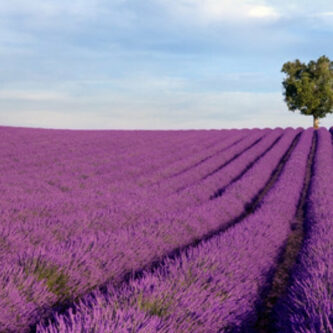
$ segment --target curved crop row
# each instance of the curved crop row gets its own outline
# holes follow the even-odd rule
[[[216,198],[222,194],[222,189],[224,190],[233,182],[240,178],[244,174],[261,158],[263,158],[268,151],[275,148],[274,147],[277,143],[284,135],[293,136],[293,134],[282,133],[280,130],[275,130],[265,135],[259,142],[252,146],[245,152],[229,163],[218,172],[213,173],[208,177],[201,181],[191,185],[179,192],[169,196],[164,201],[164,205],[170,209],[172,206],[175,211],[178,206],[182,209],[194,203],[197,205],[202,204],[208,200]],[[178,184],[182,184],[181,179]]]
[[[222,132],[217,141],[214,141],[213,144],[206,144],[204,148],[198,150],[196,141],[189,148],[188,146],[182,147],[177,152],[178,159],[171,163],[166,164],[164,168],[159,169],[150,174],[143,177],[139,177],[136,183],[138,183],[147,186],[154,184],[158,184],[167,178],[179,176],[184,173],[187,172],[205,162],[216,155],[221,153],[243,140],[250,134],[250,130],[231,130],[226,133]],[[191,152],[189,155],[189,149]]]
[[[108,222],[116,219],[136,217],[146,210],[143,198],[146,198],[149,191],[130,191],[129,186],[137,176],[165,166],[166,159],[179,160],[178,151],[183,155],[187,155],[180,148],[185,147],[193,153],[195,149],[207,147],[202,143],[211,138],[216,144],[217,138],[223,140],[230,135],[234,135],[234,131],[218,131],[154,133],[146,132],[142,133],[114,131],[110,133],[82,131],[52,131],[25,129],[0,129],[0,134],[7,144],[1,146],[0,156],[1,210],[1,217],[5,224],[25,224],[29,221],[54,225],[61,219],[67,225],[70,220],[79,220],[85,223],[98,220]],[[27,226],[28,230],[23,231],[29,235],[31,228]]]
[[[122,202],[112,191],[121,187],[126,191],[125,181],[129,183],[138,176],[151,173],[180,158],[201,151],[238,131],[188,131],[166,132],[79,131],[9,128],[0,127],[0,259],[1,263],[0,286],[1,291],[0,304],[3,321],[0,325],[17,331],[35,318],[44,306],[48,306],[67,296],[66,284],[68,279],[62,268],[38,259],[44,248],[43,243],[61,243],[65,241],[64,248],[66,252],[66,232],[84,235],[88,231],[90,225],[103,228],[109,220],[132,208],[137,209],[139,205],[133,207],[129,194]],[[22,254],[26,251],[34,254],[29,256],[28,262]]]
[[[101,183],[109,185],[114,184],[124,188],[140,177],[151,174],[180,159],[207,150],[207,144],[212,140],[216,143],[242,131],[208,131],[160,132],[92,131],[51,131],[27,129],[12,129],[0,128],[0,133],[5,143],[1,148],[0,179],[3,185],[10,185],[9,196],[13,190],[17,191],[16,195],[24,195],[29,190],[35,195],[42,191],[43,194],[72,193],[96,186],[100,188]]]
[[[322,128],[317,131],[318,135],[318,144],[313,171],[314,171],[310,187],[310,194],[307,206],[305,232],[305,240],[291,278],[291,282],[286,295],[275,309],[277,328],[286,332],[333,332],[333,246],[332,242],[333,236],[333,212],[332,208],[333,196],[333,154],[330,134],[326,129]]]
[[[236,331],[244,329],[254,323],[256,314],[256,305],[260,300],[260,293],[264,288],[272,270],[276,265],[277,259],[290,231],[292,221],[295,215],[304,180],[307,160],[311,146],[313,130],[307,130],[303,134],[278,180],[264,198],[260,206],[254,213],[226,232],[182,253],[180,257],[166,261],[164,266],[151,273],[147,271],[140,280],[133,280],[122,290],[116,290],[111,286],[107,294],[93,293],[75,307],[75,313],[71,310],[68,315],[56,316],[56,322],[48,326],[39,325],[37,331],[53,333],[60,329],[65,332],[101,330],[120,332],[130,331],[141,332],[209,332]]]
[[[129,193],[134,197],[130,201],[132,207],[125,216],[115,216],[116,225],[109,221],[108,224],[115,231],[124,227],[135,226],[136,224],[159,220],[180,211],[198,206],[209,199],[209,195],[202,195],[219,188],[220,184],[227,184],[232,178],[230,172],[212,175],[206,182],[200,181],[201,177],[209,172],[222,163],[234,166],[233,174],[236,175],[238,170],[242,171],[246,169],[247,165],[261,154],[264,149],[267,149],[277,137],[281,135],[280,130],[256,130],[248,136],[246,140],[233,137],[229,137],[236,143],[230,145],[231,140],[225,140],[226,146],[221,152],[209,157],[205,162],[191,168],[175,177],[171,177],[162,181],[157,185],[140,187],[133,185],[128,191],[119,193],[119,200],[124,200],[124,194],[128,199]],[[184,193],[175,193],[178,187],[187,185],[190,187]],[[235,162],[241,158],[240,163]],[[190,186],[191,183],[195,183],[195,185]],[[210,187],[206,186],[210,183]]]
[[[66,285],[72,297],[85,293],[90,289],[105,282],[106,278],[113,284],[119,284],[129,272],[137,271],[168,254],[172,253],[176,249],[196,242],[206,236],[215,233],[229,225],[236,218],[244,212],[245,208],[265,185],[269,180],[271,175],[295,138],[299,131],[287,130],[286,134],[275,147],[271,150],[261,159],[240,179],[234,183],[224,192],[223,196],[209,202],[194,209],[190,209],[182,214],[176,214],[167,218],[138,225],[110,234],[101,230],[73,237],[61,244],[47,244],[39,254],[34,251],[25,251],[22,258],[23,263],[27,262],[30,268],[31,258],[38,258],[41,262],[51,263],[56,267],[61,268],[68,279]]]
[[[51,168],[48,172],[52,173],[53,180],[47,181],[48,177],[42,174],[42,167],[38,174],[33,174],[25,183],[28,193],[23,192],[21,182],[15,186],[5,187],[4,195],[8,201],[7,205],[2,206],[3,211],[2,216],[3,220],[9,224],[8,228],[14,231],[18,239],[20,234],[24,241],[36,245],[42,246],[44,241],[61,242],[76,234],[80,235],[83,229],[97,228],[109,232],[113,232],[127,225],[132,225],[141,220],[160,218],[168,209],[163,196],[157,196],[148,188],[133,187],[129,188],[126,183],[116,184],[109,182],[105,175],[101,177],[86,176],[81,179],[80,187],[74,191],[75,183],[75,177],[66,168],[61,171],[61,181],[54,179],[58,171]],[[47,226],[46,235],[40,236],[40,229],[43,225]],[[35,186],[41,184],[45,180],[45,185],[39,188]],[[33,187],[34,189],[33,195],[27,195]],[[180,203],[179,198],[174,198],[176,202]],[[64,232],[58,232],[65,227]],[[15,183],[18,180],[13,176]],[[105,192],[99,192],[101,188]],[[36,176],[40,178],[37,181]]]
[[[131,180],[143,176],[156,166],[163,168],[162,161],[171,161],[172,155],[163,159],[165,152],[175,152],[181,143],[181,134],[172,133],[169,143],[167,133],[139,133],[135,135],[121,132],[107,133],[97,133],[62,131],[32,131],[27,144],[28,131],[15,130],[7,139],[8,145],[0,153],[9,166],[15,166],[0,175],[1,208],[0,239],[0,258],[2,266],[0,281],[2,289],[0,308],[4,309],[0,322],[1,329],[21,331],[49,311],[50,306],[72,300],[109,280],[117,284],[123,281],[128,273],[140,270],[174,251],[199,241],[228,226],[245,211],[248,204],[255,198],[265,185],[299,131],[287,130],[276,144],[264,154],[260,155],[279,132],[265,130],[268,135],[253,150],[259,159],[251,166],[251,156],[244,154],[235,159],[234,164],[240,157],[245,168],[250,167],[240,178],[228,187],[221,197],[212,200],[208,200],[220,186],[219,182],[223,183],[223,169],[201,182],[202,186],[192,187],[192,202],[187,201],[190,196],[178,197],[185,201],[178,208],[175,200],[170,201],[170,212],[164,209],[167,203],[163,195],[156,200],[150,191],[151,187],[129,186]],[[194,134],[188,133],[184,136],[188,143],[197,141]],[[213,183],[215,178],[215,187],[205,189],[208,180]],[[157,140],[151,144],[151,151],[146,147],[156,134]],[[93,155],[92,142],[98,144]],[[152,162],[148,159],[156,155],[158,160]],[[212,138],[208,132],[200,138]],[[197,199],[204,194],[199,205]],[[150,217],[156,208],[155,218]],[[137,166],[135,161],[141,153]],[[236,131],[230,131],[230,135],[235,135]],[[168,144],[175,145],[171,150]]]
[[[2,277],[5,282],[3,292],[3,300],[12,311],[20,314],[20,318],[11,317],[12,320],[1,322],[2,327],[14,330],[36,320],[48,307],[57,302],[74,298],[108,279],[116,283],[121,281],[128,272],[136,271],[178,248],[191,243],[224,226],[242,213],[247,205],[265,185],[298,132],[288,129],[282,139],[240,179],[231,185],[220,198],[211,201],[194,209],[190,209],[181,214],[177,214],[131,227],[115,233],[110,232],[97,223],[94,229],[89,229],[79,220],[66,219],[59,222],[49,218],[46,225],[44,220],[37,220],[13,226],[9,224],[3,227],[8,235],[4,242],[11,249],[4,252],[3,261],[4,273]],[[52,234],[54,229],[61,241],[56,242]]]
[[[163,193],[171,194],[175,191],[179,191],[199,181],[203,178],[210,174],[215,169],[227,164],[229,162],[236,158],[240,155],[245,153],[254,146],[267,135],[273,131],[271,130],[257,130],[250,132],[248,136],[234,145],[229,145],[229,149],[227,149],[210,157],[205,163],[200,164],[186,172],[182,173],[177,176],[173,177],[162,183],[158,185],[157,189]],[[279,130],[275,130],[275,132]]]
[[[214,168],[214,164],[223,162],[228,164],[223,169],[204,180],[199,181],[180,192],[166,195],[164,189],[161,193],[152,191],[152,189],[142,189],[141,195],[141,199],[135,202],[139,205],[145,205],[147,210],[140,216],[134,214],[135,218],[127,218],[125,219],[117,215],[117,225],[112,229],[115,231],[125,227],[135,226],[142,223],[145,224],[174,217],[174,215],[185,210],[190,210],[208,201],[212,195],[222,187],[224,188],[243,174],[256,162],[266,154],[271,149],[275,150],[274,146],[281,137],[286,136],[282,141],[281,145],[284,145],[283,141],[289,141],[296,135],[294,131],[281,133],[281,129],[266,132],[263,138],[259,138],[264,134],[257,133],[253,133],[253,137],[248,139],[247,146],[237,144],[229,149],[227,149],[223,155],[211,158],[212,164],[208,160],[204,164],[200,166],[201,174],[205,174]],[[176,181],[172,178],[163,182],[163,188],[169,188],[174,190],[176,186],[180,184],[184,186],[181,177],[177,177]],[[184,175],[184,178],[193,180],[200,178],[200,170],[192,170]],[[261,140],[255,144],[252,143],[256,141]],[[240,153],[244,150],[245,148],[246,152]],[[141,200],[143,196],[145,201]],[[234,157],[240,154],[237,158]],[[133,204],[134,200],[130,202]]]
[[[143,188],[133,181],[139,175],[151,173],[152,169],[157,173],[159,165],[163,170],[166,157],[179,160],[179,149],[182,156],[187,154],[179,148],[186,147],[193,155],[198,147],[205,147],[202,142],[210,138],[233,142],[233,136],[243,137],[242,131],[211,131],[164,133],[114,133],[74,132],[68,131],[50,132],[39,130],[12,130],[0,131],[8,143],[0,153],[1,161],[0,166],[7,165],[6,170],[0,174],[3,213],[2,218],[10,224],[30,221],[51,224],[58,224],[59,219],[67,225],[72,220],[79,220],[84,224],[97,222],[106,224],[111,228],[110,221],[117,221],[112,225],[118,225],[118,221],[134,221],[149,210],[150,199],[155,196],[149,188]],[[182,137],[184,141],[181,147],[177,143]],[[15,137],[19,137],[22,143],[15,142]],[[57,238],[62,238],[58,233]],[[30,229],[24,232],[30,233]]]

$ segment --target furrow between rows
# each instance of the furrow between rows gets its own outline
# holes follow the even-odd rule
[[[163,198],[163,207],[168,210],[174,212],[184,211],[186,209],[190,209],[196,206],[202,205],[211,199],[213,193],[215,193],[219,188],[223,187],[225,188],[235,182],[233,180],[241,174],[243,176],[252,168],[248,165],[254,166],[253,160],[259,161],[266,154],[264,153],[269,151],[268,147],[272,147],[277,146],[273,149],[278,149],[279,144],[276,142],[280,141],[283,136],[285,136],[281,142],[288,140],[288,136],[294,135],[290,133],[282,133],[277,130],[269,133],[256,144],[236,159],[229,163],[222,169],[208,178],[197,182],[187,187],[183,191],[174,193],[171,195]],[[207,165],[206,168],[211,170],[211,166]],[[179,179],[178,186],[181,181]]]
[[[185,189],[198,182],[209,173],[218,166],[219,168],[222,164],[226,165],[233,161],[244,152],[248,151],[252,147],[272,131],[266,131],[262,130],[260,131],[255,131],[247,136],[246,140],[241,140],[236,144],[228,147],[224,152],[219,154],[215,154],[204,163],[190,169],[186,172],[178,176],[167,179],[166,181],[159,184],[157,188],[159,195],[171,195],[175,193],[179,193]]]
[[[306,170],[303,187],[294,220],[291,223],[291,230],[285,245],[281,252],[276,269],[272,278],[268,280],[268,284],[265,298],[262,306],[259,311],[258,318],[256,325],[256,331],[263,333],[273,331],[273,324],[272,312],[273,308],[278,301],[284,294],[287,288],[290,278],[291,271],[295,264],[298,255],[303,243],[304,235],[304,225],[306,217],[306,203],[308,199],[311,179],[313,172],[313,163],[317,146],[318,136],[315,132],[313,139],[310,153],[307,162]]]
[[[289,285],[285,294],[273,309],[275,331],[288,333],[299,332],[315,333],[320,332],[333,333],[333,292],[333,249],[332,245],[333,233],[333,213],[332,209],[333,197],[333,160],[332,139],[328,132],[325,128],[321,128],[317,130],[318,136],[317,152],[314,161],[313,171],[306,210],[306,217],[304,225],[304,242],[292,272]]]
[[[228,184],[221,187],[212,195],[210,196],[210,200],[216,199],[217,197],[221,196],[227,187],[238,180],[260,159],[275,146],[277,142],[281,139],[282,135],[281,135],[265,150],[258,156],[255,156],[255,158],[253,161],[246,165],[246,166],[240,173],[230,180]]]
[[[136,182],[148,186],[157,185],[188,171],[194,168],[210,158],[216,154],[222,152],[240,141],[246,137],[247,132],[242,132],[238,130],[231,130],[230,132],[222,133],[218,140],[213,145],[205,146],[198,151],[193,152],[189,155],[188,150],[196,150],[196,142],[193,143],[194,148],[189,149],[177,151],[177,156],[182,153],[181,157],[169,164],[164,164],[163,168],[157,170],[150,174],[138,178]],[[258,130],[259,133],[262,130]],[[202,146],[201,142],[200,146]]]
[[[248,151],[262,140],[262,138],[258,138],[254,143],[247,147],[243,150],[233,156],[231,159],[220,165],[216,168],[201,178],[201,180],[204,180],[218,172],[229,164],[235,160],[241,155],[247,152]]]
[[[223,146],[223,147],[212,154],[208,154],[210,155],[204,157],[197,162],[177,172],[176,172],[169,177],[175,177],[179,176],[188,171],[200,165],[216,155],[216,154],[220,154],[236,145],[242,141],[247,137],[243,136],[234,141],[234,142],[227,146]]]

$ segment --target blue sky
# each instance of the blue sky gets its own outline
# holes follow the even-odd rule
[[[283,100],[281,83],[283,76],[280,71],[283,63],[298,58],[305,62],[323,55],[333,58],[333,1],[255,0],[86,0],[59,1],[41,0],[12,0],[0,2],[0,125],[58,128],[116,129],[155,129],[220,128],[312,126],[312,118],[289,112]],[[320,122],[324,126],[333,126],[333,114]]]

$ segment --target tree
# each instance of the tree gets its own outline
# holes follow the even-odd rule
[[[294,111],[299,110],[301,114],[313,116],[313,125],[316,130],[319,126],[319,119],[324,117],[329,113],[333,113],[333,64],[327,56],[322,56],[316,61],[310,61],[307,65],[301,62],[297,59],[293,62],[286,62],[283,66],[281,71],[287,74],[287,75],[283,82],[285,101],[290,111]]]

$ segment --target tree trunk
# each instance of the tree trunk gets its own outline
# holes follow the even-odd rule
[[[318,129],[319,127],[319,118],[315,117],[313,119],[313,125],[314,129]]]

